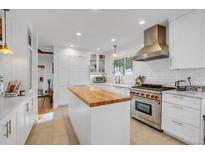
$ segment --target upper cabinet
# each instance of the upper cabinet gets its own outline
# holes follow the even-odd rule
[[[97,73],[101,74],[105,73],[105,55],[101,54],[91,54],[90,57],[90,72],[91,74],[95,74]]]
[[[203,33],[203,23],[205,19],[205,17],[203,20],[204,12],[201,10],[195,10],[191,12],[189,12],[189,13],[172,20],[170,20],[169,25],[169,41],[170,63],[170,68],[173,69],[183,69],[200,68],[204,67],[205,62],[205,58],[203,46],[204,45],[203,40],[204,35],[205,37],[205,33]]]

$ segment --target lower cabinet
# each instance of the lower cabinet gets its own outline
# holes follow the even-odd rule
[[[20,145],[24,144],[25,140],[25,129],[24,131],[25,125],[25,115],[24,108],[24,104],[20,104],[22,105],[18,108],[17,113],[17,117],[16,115],[17,119],[17,144]]]
[[[1,144],[4,145],[15,145],[17,143],[16,140],[16,111],[14,111],[12,112],[6,116],[3,120],[2,119],[0,123],[1,125],[1,135],[0,140],[1,138]]]
[[[35,101],[35,97],[34,95],[31,97],[20,105],[20,106],[10,113],[4,118],[0,121],[0,144],[3,145],[16,145],[14,144],[22,145],[25,143],[27,138],[34,123],[37,118],[37,102]]]
[[[188,144],[203,144],[201,128],[201,113],[200,108],[197,107],[201,105],[201,100],[199,99],[183,96],[168,94],[163,94],[162,101],[162,128],[164,132]]]

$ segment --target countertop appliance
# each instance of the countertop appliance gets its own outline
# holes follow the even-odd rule
[[[131,116],[159,130],[161,130],[161,110],[162,106],[161,102],[162,98],[162,91],[174,89],[176,88],[170,87],[163,87],[162,85],[150,84],[144,84],[140,86],[133,86],[130,91],[130,96],[132,97],[131,108]]]
[[[106,77],[104,76],[94,76],[93,79],[93,83],[102,83],[106,82]]]
[[[168,58],[169,56],[168,47],[166,43],[166,27],[162,26],[157,24],[157,25],[154,26],[150,28],[145,30],[144,33],[144,47],[137,52],[132,58],[133,60],[138,61],[146,61],[158,59],[164,58]]]
[[[184,80],[179,80],[175,82],[175,84],[176,90],[181,91],[186,91],[187,87],[186,85],[186,81]]]
[[[142,75],[138,76],[135,80],[135,85],[140,86],[143,84],[144,84],[145,78],[145,76],[140,76]]]

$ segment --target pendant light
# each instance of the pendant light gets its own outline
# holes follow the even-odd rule
[[[118,57],[118,54],[116,49],[117,47],[117,45],[114,45],[114,52],[112,54],[113,57]]]
[[[7,39],[6,34],[6,21],[7,23],[6,18],[6,12],[10,10],[8,9],[3,9],[4,13],[4,42],[5,40],[4,45],[1,45],[0,50],[0,54],[7,54],[5,55],[13,54],[13,53],[9,48],[7,44],[7,40],[5,39]]]

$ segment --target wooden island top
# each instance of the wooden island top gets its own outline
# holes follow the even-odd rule
[[[131,97],[129,96],[122,95],[105,90],[101,88],[97,88],[92,86],[71,86],[73,87],[69,87],[68,89],[79,98],[84,102],[90,107],[92,107],[109,104],[123,102],[131,100]]]

